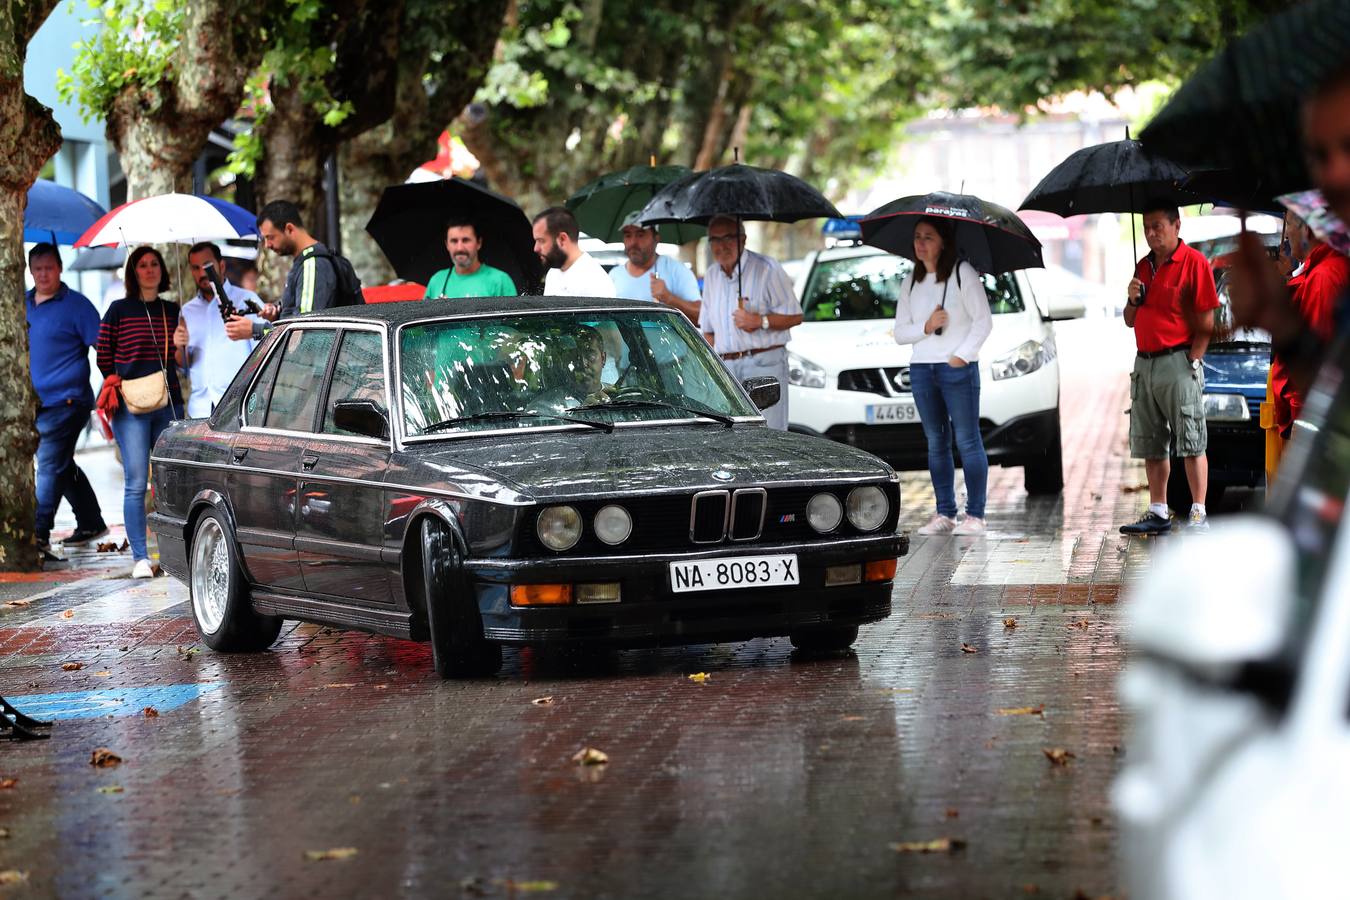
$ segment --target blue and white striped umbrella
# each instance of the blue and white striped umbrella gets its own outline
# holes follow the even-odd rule
[[[129,202],[114,209],[91,226],[75,243],[74,247],[128,244],[161,243],[195,243],[199,241],[258,237],[254,214],[234,204],[214,198],[176,193],[171,193]]]

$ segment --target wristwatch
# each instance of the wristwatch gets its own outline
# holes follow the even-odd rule
[[[769,330],[770,326],[770,322],[769,318],[767,314],[763,315],[762,314],[760,326],[761,330]]]

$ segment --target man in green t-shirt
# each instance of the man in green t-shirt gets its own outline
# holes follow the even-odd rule
[[[429,281],[424,299],[516,296],[518,292],[514,282],[505,272],[481,262],[479,256],[483,242],[472,221],[456,219],[448,223],[446,229],[446,246],[454,263],[453,267],[436,272]]]

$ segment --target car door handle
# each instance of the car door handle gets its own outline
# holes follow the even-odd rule
[[[306,455],[302,457],[302,467],[304,471],[311,471],[318,462],[318,456]]]
[[[233,461],[239,463],[243,461],[248,452],[248,448],[234,448],[232,452]]]

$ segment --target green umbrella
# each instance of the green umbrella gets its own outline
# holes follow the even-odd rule
[[[587,184],[566,201],[566,207],[574,213],[583,231],[590,236],[610,242],[620,242],[625,219],[643,208],[653,196],[665,186],[690,174],[691,170],[682,166],[653,166],[634,167],[605,175]],[[663,242],[682,244],[703,238],[707,227],[686,222],[660,225],[660,237]]]

